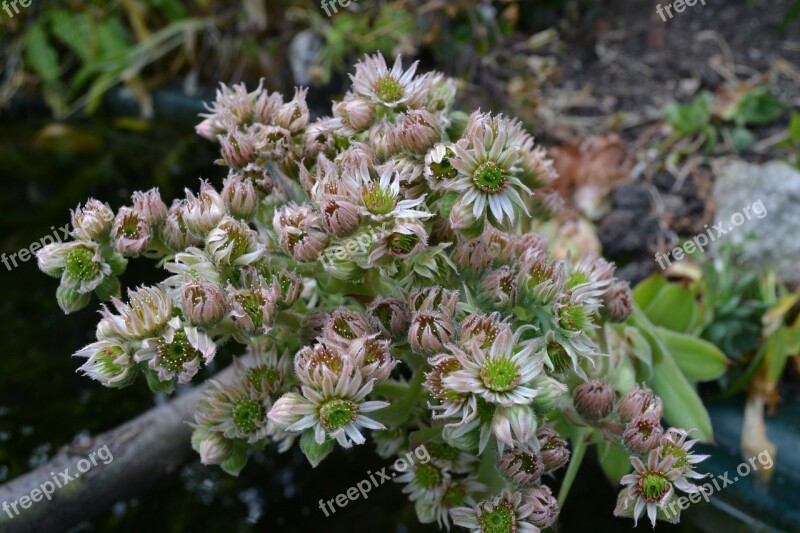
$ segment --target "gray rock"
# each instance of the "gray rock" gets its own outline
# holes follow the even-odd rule
[[[735,160],[724,167],[714,186],[713,193],[716,204],[715,226],[728,232],[721,236],[715,228],[709,229],[715,240],[711,244],[712,248],[727,243],[741,244],[742,248],[740,259],[744,265],[757,269],[772,268],[780,278],[788,282],[800,282],[800,189],[800,171],[783,162],[775,161],[762,165],[751,164]]]

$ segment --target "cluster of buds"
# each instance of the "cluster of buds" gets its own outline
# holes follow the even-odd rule
[[[411,468],[397,472],[421,522],[447,527],[452,523],[478,531],[534,531],[555,525],[559,507],[541,477],[562,468],[570,459],[568,445],[546,420],[576,424],[601,433],[631,453],[635,472],[626,478],[617,513],[639,515],[671,499],[674,489],[693,492],[694,465],[701,460],[683,429],[661,429],[662,403],[650,390],[638,386],[618,400],[598,338],[632,312],[630,286],[616,278],[614,266],[592,253],[563,257],[552,251],[532,219],[550,217],[559,205],[551,186],[556,176],[551,162],[518,120],[498,114],[454,112],[455,82],[440,73],[416,74],[416,63],[405,69],[399,56],[391,67],[380,54],[356,63],[350,92],[332,107],[332,116],[310,121],[305,89],[298,89],[290,101],[260,85],[250,93],[244,85],[221,86],[196,132],[220,144],[220,164],[229,172],[221,185],[205,181],[167,207],[156,189],[133,193],[131,204],[116,211],[94,199],[72,213],[72,242],[49,245],[38,253],[40,269],[62,280],[56,295],[66,313],[86,306],[92,292],[112,303],[102,310],[95,341],[75,354],[86,360],[79,370],[109,387],[127,386],[142,372],[154,391],[171,391],[177,383],[187,383],[215,358],[218,346],[231,340],[246,347],[246,357],[234,359],[234,377],[211,383],[196,412],[192,442],[204,464],[215,464],[235,475],[245,465],[248,450],[274,441],[285,452],[296,440],[314,466],[334,448],[365,444],[369,429],[383,458],[399,454]],[[122,302],[119,276],[133,257],[157,259],[169,273],[163,283],[130,291]],[[418,455],[420,435],[425,435],[429,461]],[[491,495],[488,490],[501,482],[509,488]],[[497,469],[479,468],[484,455]]]

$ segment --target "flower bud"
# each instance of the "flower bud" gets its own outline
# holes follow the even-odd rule
[[[549,527],[556,523],[559,513],[559,508],[557,500],[553,495],[551,489],[546,485],[540,485],[529,489],[524,494],[524,499],[531,509],[531,513],[527,519],[535,526],[539,528],[544,529]]]
[[[94,199],[89,199],[84,208],[81,208],[80,203],[77,208],[71,212],[72,223],[73,229],[70,233],[79,240],[91,240],[100,242],[107,238],[114,219],[114,214],[109,205]]]
[[[221,148],[222,162],[227,165],[234,168],[241,168],[250,163],[255,163],[257,158],[256,143],[255,136],[238,130],[233,130],[224,135],[219,135],[218,138]]]
[[[137,211],[128,207],[122,207],[118,212],[114,221],[112,229],[112,237],[114,238],[117,251],[124,256],[131,257],[136,257],[146,248],[151,236],[150,226],[143,216]]]
[[[227,439],[217,432],[209,432],[205,438],[199,443],[199,452],[201,463],[205,465],[210,465],[219,464],[223,462],[231,456],[233,449],[231,442]]]
[[[278,92],[269,93],[269,91],[262,91],[259,95],[253,107],[254,119],[258,122],[265,124],[272,123],[279,110],[283,105],[283,95]]]
[[[217,191],[206,180],[201,180],[200,191],[196,198],[190,190],[186,189],[187,202],[183,210],[183,219],[188,229],[197,235],[204,235],[216,227],[219,222],[226,214],[226,209],[224,201]]]
[[[498,269],[491,271],[482,277],[481,286],[487,295],[494,304],[501,307],[510,307],[515,304],[517,297],[517,284],[516,280],[517,274],[512,267],[505,265]]]
[[[343,345],[347,345],[351,341],[369,334],[369,327],[365,316],[359,313],[355,312],[343,307],[331,311],[323,331],[324,337]]]
[[[293,306],[300,296],[303,290],[303,281],[293,272],[289,270],[283,269],[276,273],[270,272],[268,267],[262,267],[260,272],[267,282],[269,284],[277,283],[280,289],[279,303],[286,308]]]
[[[425,154],[441,137],[441,127],[435,117],[429,112],[423,109],[413,109],[398,117],[397,123],[389,129],[387,136],[387,143],[392,154],[407,151],[417,154]]]
[[[542,476],[545,470],[545,465],[540,455],[529,444],[523,444],[501,454],[499,461],[499,469],[501,474],[513,482],[518,485],[526,485],[532,483]]]
[[[235,288],[229,283],[226,291],[227,295],[227,306],[231,318],[239,331],[250,337],[255,337],[267,334],[270,330],[276,313],[277,301],[281,293],[277,283],[267,284],[263,277],[257,274],[253,267],[249,267],[242,275],[241,288]]]
[[[220,264],[228,264],[238,266],[243,266],[251,264],[260,258],[264,251],[264,246],[257,242],[257,233],[252,230],[246,222],[226,216],[219,223],[206,237],[206,249],[211,255],[214,261]]]
[[[56,291],[57,302],[64,313],[68,314],[81,309],[87,305],[90,301],[91,293],[81,293],[70,287],[60,284]]]
[[[498,407],[495,412],[491,422],[492,431],[498,439],[498,448],[501,452],[505,445],[514,448],[520,443],[528,442],[535,436],[538,423],[536,416],[531,407],[527,405],[515,404],[510,407]]]
[[[582,418],[588,421],[593,422],[599,421],[609,415],[612,410],[614,405],[615,393],[614,389],[598,379],[588,383],[584,383],[576,387],[573,400],[575,408]]]
[[[537,432],[536,437],[538,441],[540,453],[547,472],[551,472],[558,469],[567,464],[570,457],[570,452],[567,447],[567,442],[560,437],[559,433],[549,426],[543,426]]]
[[[125,344],[117,340],[102,340],[84,347],[73,355],[77,357],[83,357],[87,360],[78,370],[90,378],[98,381],[107,387],[120,388],[127,386],[135,379],[136,369],[130,348]]]
[[[558,406],[562,397],[568,392],[568,387],[557,379],[541,374],[535,378],[530,387],[537,389],[538,393],[533,401],[533,405],[538,412],[543,413],[548,413]]]
[[[376,297],[366,310],[367,319],[372,331],[378,332],[385,338],[391,340],[398,340],[407,334],[409,325],[409,315],[407,306],[403,300],[396,298],[390,298]]]
[[[145,192],[137,191],[133,193],[132,198],[134,208],[144,219],[147,224],[151,226],[157,226],[164,222],[168,213],[167,205],[162,201],[158,188],[153,188]]]
[[[455,202],[450,211],[449,220],[451,227],[463,237],[468,239],[478,237],[484,230],[485,222],[483,217],[478,218],[474,215],[472,206],[467,204],[460,199]]]
[[[307,87],[300,89],[295,89],[295,93],[293,99],[281,106],[276,115],[274,121],[275,124],[288,130],[294,135],[302,131],[308,123],[310,114],[306,101]]]
[[[616,281],[606,292],[603,297],[605,309],[610,319],[615,322],[621,322],[627,319],[632,312],[633,304],[630,286],[626,281]]]
[[[194,246],[202,242],[201,239],[191,232],[185,222],[184,217],[189,201],[185,200],[175,200],[170,208],[166,219],[160,230],[161,239],[170,249],[176,252],[181,252],[190,246]]]
[[[326,230],[333,235],[340,238],[346,237],[350,235],[358,229],[361,217],[358,208],[351,202],[331,196],[325,195],[319,201],[322,217],[322,221]]]
[[[224,181],[221,197],[230,214],[234,217],[245,220],[249,220],[255,212],[258,206],[258,198],[253,181],[242,176],[241,172],[229,175]]]
[[[375,118],[375,113],[373,108],[369,101],[360,97],[356,97],[351,99],[340,102],[334,106],[334,115],[340,117],[343,123],[358,132],[368,129],[373,123]]]
[[[436,311],[417,312],[412,316],[411,323],[408,334],[408,340],[411,347],[416,353],[435,353],[441,350],[443,346],[453,338],[454,332],[454,324],[449,316]]]
[[[652,413],[646,413],[637,416],[627,425],[623,433],[623,442],[625,446],[629,451],[640,454],[644,454],[658,446],[663,433],[659,418]]]
[[[660,419],[662,415],[663,405],[662,401],[648,387],[641,387],[637,385],[623,396],[618,403],[617,408],[620,419],[623,423],[629,423],[636,417],[643,414],[650,413]]]
[[[69,243],[62,243],[58,243],[48,244],[36,252],[38,268],[44,273],[52,277],[60,278],[66,266],[66,262],[69,251],[71,247]]]
[[[331,238],[324,230],[320,214],[307,206],[299,206],[295,204],[289,204],[276,210],[273,220],[273,227],[279,234],[280,246],[297,261],[310,262],[317,260]]]
[[[452,258],[459,267],[464,270],[469,270],[479,273],[486,269],[491,263],[493,258],[485,241],[481,236],[476,238],[465,240],[456,246],[452,253]]]
[[[411,313],[415,313],[419,311],[436,311],[448,316],[453,316],[459,297],[458,291],[445,289],[438,286],[431,286],[412,290],[408,296],[409,307]]]
[[[190,280],[186,281],[182,287],[181,298],[182,309],[187,320],[195,325],[205,327],[214,325],[223,319],[225,315],[225,296],[222,290],[218,285],[201,280]]]

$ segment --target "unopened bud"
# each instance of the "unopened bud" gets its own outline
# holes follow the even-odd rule
[[[614,405],[615,393],[614,389],[599,380],[595,380],[588,383],[584,383],[576,387],[574,397],[574,404],[577,411],[585,420],[594,422],[603,419],[611,413]]]

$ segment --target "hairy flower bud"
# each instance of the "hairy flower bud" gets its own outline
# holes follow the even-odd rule
[[[426,311],[416,313],[412,316],[411,323],[408,334],[408,340],[411,347],[415,352],[422,353],[434,353],[440,351],[445,344],[451,340],[454,334],[454,326],[450,316],[436,311]]]
[[[551,472],[558,469],[567,464],[570,457],[570,452],[567,447],[567,442],[560,437],[559,433],[549,426],[542,426],[537,432],[536,437],[538,441],[540,453],[547,472]]]
[[[295,204],[289,204],[275,211],[273,222],[273,227],[279,234],[281,247],[295,259],[299,261],[308,262],[317,260],[331,238],[324,230],[320,214],[307,206],[299,206]]]
[[[623,396],[618,403],[617,409],[620,419],[623,423],[629,423],[637,416],[645,414],[651,414],[657,418],[661,419],[663,408],[663,401],[653,393],[653,391],[646,387],[642,387],[637,385]]]
[[[584,383],[576,387],[574,397],[574,405],[577,411],[585,420],[594,422],[603,419],[611,413],[614,405],[615,393],[614,389],[598,379],[588,383]]]
[[[516,301],[518,292],[516,279],[517,274],[512,267],[505,265],[495,270],[491,271],[484,275],[481,281],[481,286],[493,303],[499,306],[513,306]]]
[[[556,379],[546,375],[542,374],[533,381],[532,386],[539,392],[533,401],[533,405],[539,413],[546,413],[554,409],[558,406],[561,399],[568,391],[567,386]]]
[[[409,314],[407,306],[403,300],[396,298],[390,298],[376,297],[366,310],[367,319],[372,331],[378,332],[385,338],[391,340],[398,340],[407,334],[409,325]]]
[[[612,321],[619,322],[626,320],[632,311],[633,305],[631,289],[629,284],[624,281],[616,281],[606,292],[603,297],[604,307],[605,310]]]
[[[225,304],[225,296],[222,290],[218,285],[201,280],[190,280],[184,283],[181,293],[181,304],[186,319],[194,325],[206,327],[214,325],[223,319],[226,311]]]
[[[134,208],[144,219],[147,224],[151,226],[157,226],[164,222],[168,213],[167,205],[162,201],[158,188],[153,188],[145,192],[137,191],[133,193],[132,198]]]
[[[229,175],[224,181],[221,197],[230,214],[234,217],[249,220],[255,212],[258,206],[258,197],[253,180],[243,177],[242,173],[235,173]]]
[[[415,313],[419,311],[436,311],[448,316],[453,316],[458,302],[459,295],[458,291],[445,289],[438,286],[432,286],[412,290],[408,296],[409,309],[411,313]]]
[[[354,97],[354,98],[340,102],[334,106],[334,115],[340,118],[345,125],[350,127],[357,132],[365,130],[373,124],[375,117],[375,112],[373,107],[368,100],[360,97]]]
[[[195,246],[203,241],[190,231],[184,219],[184,215],[188,205],[188,200],[183,200],[175,200],[169,210],[165,221],[160,230],[160,235],[163,242],[172,250],[176,252],[181,252],[191,246]]]
[[[501,474],[513,482],[518,485],[526,485],[532,483],[542,476],[545,470],[545,465],[539,453],[526,443],[506,451],[500,455],[499,464],[499,469]]]
[[[226,214],[226,207],[222,198],[216,190],[206,180],[201,180],[200,191],[196,197],[189,189],[186,189],[187,202],[183,211],[183,219],[186,225],[191,231],[197,235],[204,235],[216,227],[219,222]]]
[[[130,348],[123,342],[113,340],[102,340],[91,344],[74,353],[74,357],[83,357],[88,360],[78,369],[85,375],[100,382],[105,386],[115,388],[121,388],[127,386],[135,379],[136,369]]]
[[[288,130],[293,134],[299,133],[305,128],[308,123],[310,115],[306,101],[307,87],[300,89],[295,89],[295,93],[293,99],[280,107],[274,119],[274,123]]]
[[[351,341],[361,337],[366,336],[369,332],[369,327],[366,317],[359,313],[355,312],[343,307],[340,307],[330,312],[329,316],[323,331],[323,336],[328,339],[343,345],[347,345]]]
[[[69,314],[85,307],[89,302],[91,297],[91,293],[83,293],[79,292],[73,288],[60,283],[56,291],[56,296],[59,306],[65,314]]]
[[[251,264],[260,258],[264,251],[264,246],[257,242],[257,233],[252,230],[246,222],[226,216],[219,223],[208,235],[206,239],[206,248],[216,263],[229,264],[237,266],[243,266]]]
[[[653,413],[646,413],[637,416],[628,423],[623,433],[623,442],[625,446],[629,451],[640,454],[644,454],[658,446],[663,433],[659,418]]]
[[[118,212],[114,221],[112,229],[112,237],[114,238],[117,251],[124,256],[133,257],[137,256],[146,248],[151,236],[150,226],[146,219],[137,211],[128,207],[122,207]]]
[[[280,295],[280,288],[277,283],[268,284],[265,279],[256,272],[252,266],[243,272],[239,289],[229,284],[226,291],[227,295],[227,306],[231,318],[239,331],[250,337],[255,337],[267,334],[270,330],[276,313],[277,301]]]
[[[102,241],[107,238],[114,219],[114,213],[108,204],[99,201],[95,199],[90,198],[82,209],[79,203],[77,208],[71,212],[71,216],[73,229],[70,233],[78,239],[85,240]]]
[[[535,526],[542,529],[547,528],[555,524],[559,514],[559,508],[557,500],[553,495],[551,489],[545,484],[530,488],[525,492],[523,498],[530,507],[531,513],[527,519]]]
[[[391,154],[407,151],[417,154],[425,154],[441,137],[441,127],[435,117],[429,112],[423,109],[413,109],[398,117],[398,123],[388,130],[387,139],[388,149]]]
[[[205,465],[211,465],[220,464],[230,457],[233,451],[233,446],[230,440],[226,439],[223,435],[215,431],[204,431],[204,436],[200,441],[197,447],[201,463]]]
[[[465,240],[456,246],[452,253],[452,257],[454,261],[461,269],[474,271],[479,273],[486,269],[491,263],[493,258],[485,241],[481,236],[477,238]]]
[[[103,339],[113,336],[121,338],[140,339],[156,334],[164,328],[171,317],[173,308],[172,299],[164,287],[160,286],[144,287],[134,290],[128,290],[128,303],[126,304],[116,298],[112,298],[112,303],[118,314],[113,314],[105,307],[100,311],[103,318],[98,326],[98,338]]]
[[[233,130],[224,135],[219,135],[218,138],[221,148],[222,161],[227,165],[234,168],[241,168],[250,163],[254,163],[257,159],[256,140],[254,135],[237,130]]]
[[[319,199],[319,203],[322,216],[322,221],[326,230],[333,235],[340,238],[347,237],[353,233],[358,229],[361,217],[357,206],[351,202],[331,196],[325,195]]]

